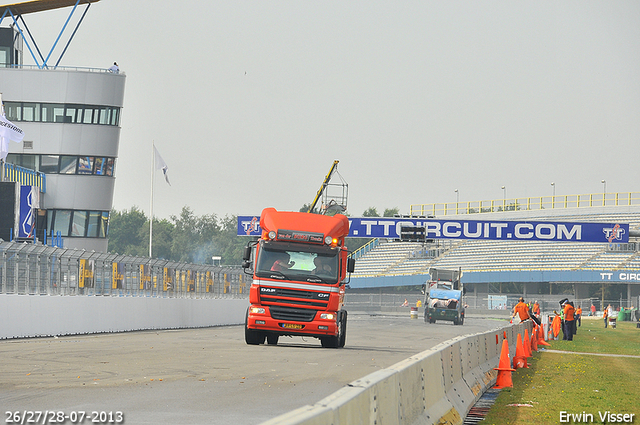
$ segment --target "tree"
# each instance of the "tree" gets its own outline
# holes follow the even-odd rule
[[[385,209],[383,215],[383,217],[394,217],[394,216],[399,214],[399,208],[395,207],[397,208],[387,209]]]
[[[120,254],[135,255],[145,255],[144,246],[145,246],[143,237],[145,227],[148,228],[148,220],[144,213],[135,205],[129,211],[125,210],[120,211],[114,210],[111,212],[109,224],[109,241],[108,248],[110,252],[116,252]],[[148,242],[148,231],[146,232],[147,238]]]
[[[369,207],[368,209],[363,212],[363,217],[380,217],[380,216],[375,207]]]

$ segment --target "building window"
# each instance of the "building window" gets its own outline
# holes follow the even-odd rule
[[[81,156],[79,157],[78,166],[78,174],[92,174],[93,169],[94,157]]]
[[[39,122],[61,123],[84,124],[119,126],[120,108],[116,107],[73,104],[60,104],[38,103],[16,102],[4,102],[7,118],[12,121]]]
[[[103,211],[69,210],[55,210],[51,209],[47,211],[47,229],[49,234],[53,230],[54,237],[59,232],[62,237],[73,237],[106,238],[108,234],[108,228],[109,212]]]
[[[69,236],[69,229],[72,210],[55,210],[53,218],[53,229],[54,235],[58,235],[58,231],[62,237]]]
[[[110,177],[114,177],[115,158],[108,157],[76,156],[69,155],[25,154],[16,154],[12,153],[7,156],[6,162],[32,170],[41,172],[47,174],[66,174],[97,175]]]
[[[77,156],[61,156],[60,165],[60,174],[76,174],[78,158]]]
[[[59,171],[59,155],[40,155],[40,167],[39,171],[46,174],[57,174]]]
[[[86,233],[87,227],[87,211],[79,211],[77,210],[73,212],[73,218],[71,230],[71,235],[69,236],[76,237],[84,237]]]

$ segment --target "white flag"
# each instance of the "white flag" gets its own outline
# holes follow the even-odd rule
[[[157,169],[162,170],[163,173],[166,181],[169,185],[171,185],[168,178],[168,167],[167,165],[160,155],[158,151],[155,147],[155,145],[154,144],[155,167]]]
[[[4,161],[8,153],[8,142],[11,140],[19,143],[23,140],[24,136],[24,132],[18,127],[6,119],[3,106],[0,112],[0,159]]]

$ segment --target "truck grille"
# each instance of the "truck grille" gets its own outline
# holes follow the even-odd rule
[[[283,288],[274,288],[262,286],[260,289],[260,295],[261,303],[268,305],[278,305],[285,304],[292,307],[313,308],[317,310],[324,310],[328,305],[330,294],[326,292],[319,292],[299,290]]]
[[[284,320],[304,322],[311,322],[315,318],[316,310],[300,309],[278,306],[271,306],[270,308],[271,318],[278,320]]]

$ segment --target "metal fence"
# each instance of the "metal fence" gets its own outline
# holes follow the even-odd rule
[[[0,294],[47,295],[77,295],[130,296],[176,298],[199,298],[246,297],[252,280],[240,267],[224,267],[173,262],[165,260],[47,246],[40,244],[5,242],[0,239]]]
[[[431,215],[436,216],[498,212],[505,211],[555,209],[580,208],[611,206],[633,206],[640,205],[640,192],[626,192],[616,193],[597,193],[570,195],[559,195],[522,198],[507,198],[475,201],[423,204],[410,204],[410,214],[424,216]]]

